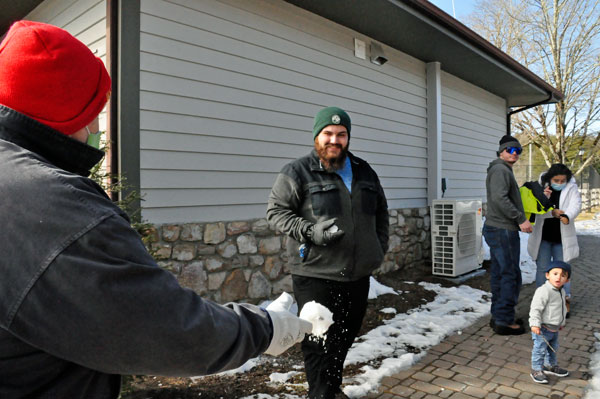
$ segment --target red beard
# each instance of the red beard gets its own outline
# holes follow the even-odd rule
[[[338,144],[327,144],[324,146],[320,146],[316,140],[315,142],[315,148],[321,162],[323,168],[329,172],[334,172],[343,168],[345,160],[347,156],[348,150],[348,145],[345,148]],[[338,148],[341,150],[337,156],[329,155],[327,149],[333,147]]]

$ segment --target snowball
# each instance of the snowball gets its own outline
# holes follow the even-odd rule
[[[330,233],[334,233],[338,231],[339,230],[338,226],[334,224],[335,225],[333,225],[326,230],[326,231]]]
[[[318,337],[324,337],[328,329],[333,322],[333,314],[328,308],[314,301],[310,301],[304,305],[300,313],[299,317],[312,323],[313,327],[312,334]]]

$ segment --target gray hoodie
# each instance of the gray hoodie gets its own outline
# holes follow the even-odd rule
[[[490,163],[487,170],[486,187],[487,201],[486,224],[499,228],[516,231],[519,231],[519,225],[526,221],[525,214],[522,203],[518,185],[515,179],[511,166],[503,160],[499,158]]]

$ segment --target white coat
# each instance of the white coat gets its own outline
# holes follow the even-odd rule
[[[563,259],[566,263],[579,256],[579,248],[576,235],[575,219],[581,211],[581,197],[574,177],[572,177],[560,194],[559,201],[560,208],[569,218],[569,224],[566,225],[561,222],[560,227],[563,255]],[[544,214],[536,214],[535,223],[531,234],[528,241],[528,252],[532,259],[537,260],[542,236],[542,232],[545,219],[553,217],[550,210]],[[541,184],[541,177],[544,173],[540,177]]]

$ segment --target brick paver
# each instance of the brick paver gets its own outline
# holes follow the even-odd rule
[[[545,398],[582,399],[589,379],[589,361],[597,339],[592,335],[600,330],[600,268],[596,251],[600,246],[600,238],[591,236],[578,236],[581,256],[573,262],[572,293],[573,297],[571,315],[564,330],[560,334],[559,364],[570,371],[570,376],[563,378],[548,376],[549,384],[536,384],[530,379],[531,333],[527,333],[520,336],[500,336],[495,334],[488,325],[489,317],[482,318],[458,335],[450,336],[430,350],[428,354],[416,365],[384,380],[378,392],[368,398],[385,399],[414,398],[421,399],[441,398],[460,399],[478,398],[495,399],[534,399]],[[527,322],[530,301],[535,290],[534,283],[522,288],[516,314]]]

